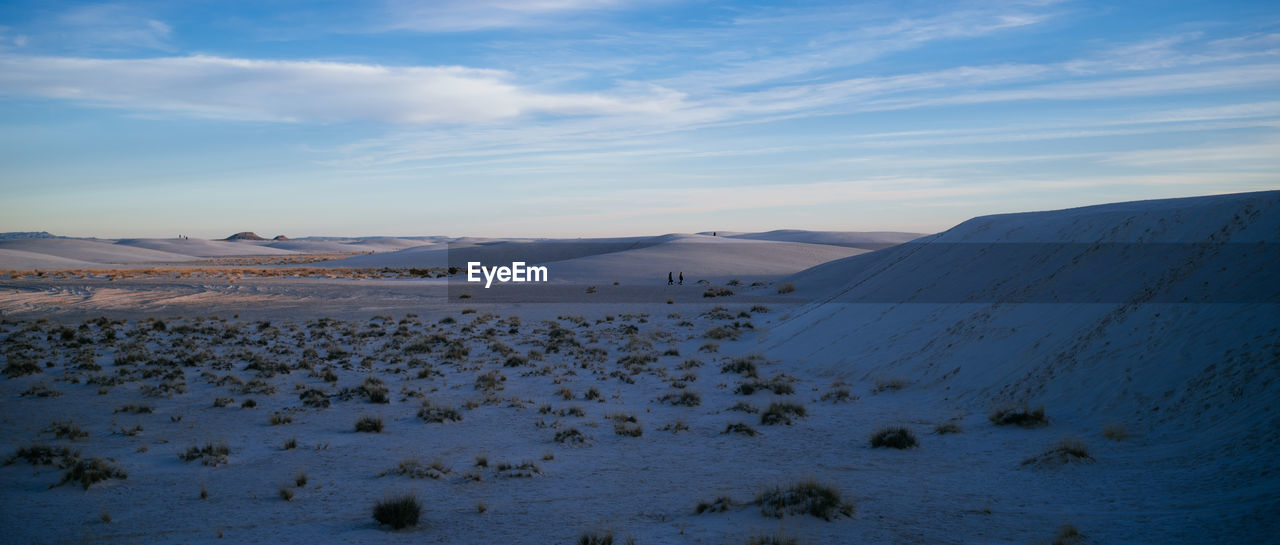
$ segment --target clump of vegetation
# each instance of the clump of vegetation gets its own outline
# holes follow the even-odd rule
[[[388,387],[382,380],[375,377],[368,377],[361,385],[357,391],[370,402],[373,403],[385,404],[390,402],[390,396]]]
[[[5,460],[4,465],[11,465],[21,460],[33,465],[56,466],[62,468],[68,467],[76,461],[80,455],[78,451],[74,451],[64,446],[52,446],[44,444],[34,444],[27,446],[21,447]]]
[[[658,398],[659,403],[667,403],[677,406],[682,406],[695,407],[701,405],[701,396],[696,392],[685,389],[686,390],[671,391]]]
[[[213,407],[217,408],[221,408],[225,407],[234,403],[234,399],[227,397],[216,397],[213,403]]]
[[[711,501],[700,501],[695,508],[695,514],[712,513],[726,512],[735,506],[735,502],[730,497],[721,495]]]
[[[890,391],[897,391],[907,387],[907,382],[901,379],[894,378],[882,379],[877,379],[876,384],[871,393],[878,393]]]
[[[842,387],[834,387],[830,390],[826,392],[821,396],[820,400],[826,402],[839,403],[849,401],[856,401],[858,396],[853,396],[849,388],[841,386]]]
[[[279,489],[279,495],[284,501],[291,502],[295,494],[295,490],[287,485],[282,485]]]
[[[55,389],[45,383],[41,382],[32,385],[27,389],[20,393],[20,397],[27,397],[50,398],[58,397],[61,395],[61,391]]]
[[[792,424],[792,416],[802,418],[807,416],[807,412],[804,406],[791,402],[772,402],[765,410],[762,414],[760,422],[763,425]]]
[[[777,486],[769,488],[759,494],[755,501],[761,508],[761,512],[766,516],[780,518],[793,514],[806,514],[829,521],[839,516],[851,516],[854,509],[853,505],[842,501],[840,493],[834,486],[820,483],[813,479],[806,479],[787,486]]]
[[[178,456],[186,462],[200,460],[204,466],[217,466],[227,462],[227,458],[230,453],[230,448],[224,443],[207,443],[203,446],[195,445],[191,446],[183,453]]]
[[[1103,436],[1108,439],[1115,441],[1123,441],[1130,435],[1123,425],[1117,423],[1113,423],[1105,426],[1103,430]]]
[[[457,409],[437,405],[429,400],[424,400],[417,414],[418,417],[429,423],[435,423],[454,422],[462,420],[461,415]]]
[[[754,378],[758,377],[758,372],[757,363],[764,363],[764,357],[757,355],[750,355],[736,358],[722,365],[721,370],[722,373],[735,373],[750,378]]]
[[[740,422],[727,425],[724,434],[739,434],[751,437],[755,436],[759,433],[753,428],[744,422]]]
[[[659,431],[669,431],[675,434],[677,434],[682,431],[689,431],[690,427],[686,423],[681,420],[676,420],[676,421],[665,425],[661,428],[659,428]]]
[[[718,326],[709,330],[703,334],[704,337],[715,340],[738,340],[742,330],[733,328],[721,326]]]
[[[330,395],[322,390],[312,388],[304,391],[299,395],[300,401],[306,406],[316,408],[328,408],[330,405]]]
[[[580,535],[577,541],[577,545],[613,545],[614,538],[611,531],[606,531],[602,532],[586,532]]]
[[[779,395],[789,395],[794,394],[794,388],[790,380],[780,375],[764,381],[757,380],[741,382],[734,391],[735,394],[744,395],[752,395],[758,391],[767,390]]]
[[[10,379],[43,372],[43,370],[39,364],[32,360],[28,359],[11,359],[6,365],[3,370],[4,374]]]
[[[494,370],[477,377],[474,384],[474,389],[486,391],[499,391],[503,389],[506,378],[501,372]]]
[[[127,479],[127,473],[107,460],[100,458],[90,458],[75,460],[68,468],[61,481],[56,486],[68,483],[80,484],[86,490],[91,486],[96,483],[110,479]]]
[[[355,424],[355,432],[377,433],[381,433],[383,429],[383,422],[381,418],[373,415],[364,415]]]
[[[776,534],[770,535],[753,536],[746,541],[746,545],[800,545],[800,541],[795,537],[780,533]]]
[[[554,437],[554,441],[558,443],[572,445],[584,445],[587,441],[587,437],[575,428],[568,428],[568,429],[557,431]]]
[[[1074,463],[1089,463],[1095,460],[1088,451],[1087,445],[1082,441],[1076,438],[1063,438],[1049,450],[1039,455],[1024,460],[1021,465],[1031,465],[1041,467],[1056,467]]]
[[[919,444],[913,433],[910,429],[903,426],[892,426],[878,430],[872,435],[870,440],[872,448],[885,448],[906,449],[915,447]]]
[[[379,524],[388,526],[395,530],[399,530],[407,527],[416,526],[419,520],[422,509],[421,503],[415,495],[405,495],[387,498],[376,503],[373,510],[373,517]]]
[[[76,440],[89,436],[88,432],[83,430],[72,420],[70,419],[64,421],[55,421],[51,423],[50,427],[43,431],[47,433],[53,433],[57,438],[62,439]]]
[[[426,478],[438,480],[443,478],[452,472],[451,468],[444,464],[444,462],[438,459],[425,463],[415,457],[401,461],[395,468],[382,473],[382,475],[393,474],[402,475],[417,479]]]
[[[1079,545],[1084,543],[1084,537],[1075,526],[1068,524],[1060,527],[1050,545]]]
[[[794,292],[795,288],[794,284],[787,282],[789,283],[783,283],[778,285],[776,289],[776,294],[785,294]]]
[[[751,414],[755,414],[759,413],[759,409],[753,405],[744,401],[743,402],[739,402],[729,408],[728,410],[733,411],[737,411],[746,413]]]
[[[989,416],[989,420],[996,425],[1014,425],[1026,428],[1031,428],[1045,425],[1049,422],[1045,416],[1043,406],[1034,410],[1030,410],[1024,407],[1006,407],[992,412]]]
[[[939,435],[943,435],[957,433],[961,433],[962,430],[958,423],[952,422],[940,423],[934,428],[934,432]]]
[[[142,414],[150,414],[154,412],[154,408],[147,405],[143,405],[127,404],[114,410],[113,413]]]
[[[269,418],[269,423],[272,425],[283,425],[292,423],[292,418],[290,415],[279,413],[281,412],[276,412]]]

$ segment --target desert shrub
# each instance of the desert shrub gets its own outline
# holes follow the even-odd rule
[[[961,433],[962,430],[958,423],[952,422],[940,423],[934,428],[934,432],[939,435],[951,434],[956,433]]]
[[[1042,467],[1055,467],[1075,463],[1089,463],[1095,460],[1089,453],[1087,445],[1079,439],[1067,437],[1062,439],[1046,452],[1023,461],[1021,465],[1030,465]]]
[[[572,400],[574,397],[574,393],[570,388],[566,387],[562,387],[555,393],[565,400]]]
[[[283,445],[284,450],[291,450],[297,448],[297,437],[292,437],[287,439]]]
[[[1084,537],[1075,526],[1068,524],[1060,527],[1055,535],[1051,545],[1079,545],[1084,543]]]
[[[762,414],[760,422],[763,425],[775,425],[780,424],[791,425],[793,416],[802,418],[807,416],[807,412],[804,406],[791,402],[772,402],[765,410]]]
[[[1043,406],[1032,411],[1026,408],[1008,407],[993,411],[989,416],[989,420],[996,425],[1016,425],[1020,427],[1029,428],[1042,426],[1047,424],[1048,420],[1045,416]]]
[[[734,373],[742,375],[749,378],[756,378],[758,375],[757,362],[763,362],[763,358],[754,355],[750,356],[736,358],[722,365],[721,370],[722,373]]]
[[[801,545],[798,538],[780,533],[777,534],[753,536],[746,541],[746,545]]]
[[[795,288],[794,284],[787,282],[789,283],[783,283],[777,286],[776,293],[781,294],[785,294],[789,293],[794,292]]]
[[[1129,436],[1128,432],[1121,424],[1113,423],[1105,426],[1102,433],[1105,438],[1115,441],[1122,441]]]
[[[61,392],[42,382],[31,385],[28,389],[21,392],[20,397],[29,397],[48,398],[59,397]]]
[[[759,409],[749,403],[745,402],[739,402],[729,408],[728,410],[742,412],[750,414],[754,414],[759,413]]]
[[[724,512],[730,510],[735,504],[734,500],[727,496],[719,496],[711,501],[699,501],[695,508],[695,514],[712,513]]]
[[[222,408],[234,403],[234,399],[226,397],[216,397],[212,405],[217,408]]]
[[[584,395],[584,400],[603,400],[603,396],[599,390],[595,386],[591,386]]]
[[[355,424],[355,432],[377,433],[381,433],[383,429],[383,422],[381,418],[373,415],[364,415]]]
[[[530,478],[542,474],[541,469],[533,462],[526,461],[517,464],[506,462],[500,462],[495,465],[495,470],[499,477],[508,478]]]
[[[295,494],[295,490],[287,485],[282,485],[279,489],[279,496],[285,501],[292,501]]]
[[[305,406],[316,408],[326,408],[330,406],[329,394],[321,390],[312,388],[306,390],[299,395],[299,398]]]
[[[153,413],[154,409],[153,407],[146,405],[127,404],[114,410],[113,413],[142,414],[149,414]]]
[[[569,428],[567,429],[558,431],[554,436],[554,441],[558,443],[572,445],[582,445],[586,443],[587,439],[585,435],[575,428]]]
[[[300,469],[295,475],[294,480],[295,486],[300,487],[305,487],[309,481],[308,476],[305,470]]]
[[[429,400],[424,400],[417,414],[418,417],[429,423],[439,423],[461,421],[461,415],[457,409],[437,405]]]
[[[44,444],[35,444],[19,448],[5,460],[4,465],[11,465],[21,460],[33,465],[55,466],[65,468],[76,462],[79,457],[79,453],[64,446],[52,446]]]
[[[677,434],[682,431],[689,431],[690,427],[686,423],[681,420],[676,420],[676,421],[665,425],[658,430],[662,431],[669,431],[675,434]]]
[[[870,441],[873,448],[885,448],[906,449],[916,447],[918,443],[912,431],[908,428],[901,426],[891,426],[879,430],[872,435]]]
[[[889,391],[897,391],[902,389],[908,384],[904,380],[893,378],[887,379],[877,379],[876,386],[873,388],[872,393],[879,393]]]
[[[279,412],[275,412],[269,419],[269,423],[272,425],[283,425],[292,423],[292,417],[289,415],[283,414]]]
[[[402,495],[381,500],[376,503],[373,509],[373,517],[379,524],[388,526],[395,530],[413,526],[418,523],[422,509],[421,503],[415,495]]]
[[[850,389],[846,387],[838,387],[830,390],[821,396],[820,400],[826,402],[838,403],[846,401],[852,401],[857,399],[857,397],[851,395]]]
[[[614,428],[615,434],[630,437],[641,437],[643,434],[643,426],[637,422],[614,422]]]
[[[244,409],[256,408],[257,404],[256,400],[252,399],[245,399],[241,404],[241,408]]]
[[[44,430],[47,433],[53,433],[57,438],[62,439],[76,440],[88,436],[88,432],[83,430],[72,420],[69,419],[65,421],[55,421],[51,423],[50,427]]]
[[[735,293],[728,288],[712,287],[708,287],[703,294],[703,298],[709,298],[731,296]]]
[[[357,391],[370,402],[384,404],[390,402],[390,396],[388,388],[382,380],[375,377],[368,377],[361,385]]]
[[[682,406],[695,407],[701,404],[701,396],[696,392],[687,389],[685,390],[671,391],[658,398],[658,402],[667,403],[677,406]]]
[[[4,374],[10,379],[43,372],[43,370],[39,364],[32,360],[26,359],[15,359],[9,361],[3,369]]]
[[[518,355],[511,355],[505,360],[504,365],[506,367],[518,367],[528,365],[529,361],[527,357]]]
[[[415,458],[411,458],[402,461],[395,467],[390,470],[384,472],[380,475],[394,474],[406,476],[416,479],[428,478],[434,480],[438,480],[443,478],[452,472],[451,468],[444,464],[442,460],[437,459],[427,463]]]
[[[789,395],[794,394],[794,388],[790,380],[785,377],[780,375],[764,381],[757,380],[740,382],[734,391],[735,394],[744,395],[751,395],[759,391],[765,390],[770,391],[778,395]]]
[[[195,445],[191,446],[184,452],[179,455],[181,459],[188,462],[196,460],[201,460],[202,464],[206,466],[216,466],[225,463],[230,452],[230,448],[224,443],[207,443],[203,446]]]
[[[738,340],[741,330],[720,326],[714,328],[705,332],[703,336],[706,338],[717,340]]]
[[[501,372],[494,370],[477,377],[474,383],[474,389],[486,391],[497,391],[503,389],[506,378]]]
[[[706,343],[699,347],[698,352],[718,353],[719,345],[716,343]]]
[[[740,422],[727,425],[723,433],[724,434],[740,434],[752,437],[758,434],[756,430],[744,422]]]
[[[58,486],[68,483],[79,484],[86,490],[93,484],[110,479],[127,479],[127,473],[107,460],[100,458],[90,458],[77,460],[69,466]]]
[[[766,489],[757,496],[756,503],[760,505],[762,514],[770,517],[781,518],[793,514],[806,514],[829,521],[841,515],[848,516],[852,515],[853,505],[843,502],[839,491],[833,486],[820,483],[812,479],[806,479],[785,487],[777,486]]]

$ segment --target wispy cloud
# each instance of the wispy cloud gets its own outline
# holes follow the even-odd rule
[[[438,0],[427,2],[392,0],[387,3],[388,20],[383,28],[390,29],[429,32],[456,32],[537,26],[562,23],[566,18],[579,13],[587,13],[621,8],[634,3],[622,0]]]
[[[30,36],[24,36],[22,46],[29,45],[46,49],[76,50],[84,52],[115,53],[127,51],[175,51],[171,41],[172,27],[167,23],[134,6],[107,3],[80,6],[61,12],[30,29]]]
[[[681,98],[673,93],[611,96],[597,93],[547,93],[514,84],[507,72],[448,66],[399,67],[337,62],[261,60],[203,56],[132,59],[105,59],[0,55],[0,93],[74,100],[96,105],[146,111],[168,111],[201,117],[294,122],[378,121],[392,123],[479,123],[537,114],[576,115],[629,114],[668,111],[678,106]]]

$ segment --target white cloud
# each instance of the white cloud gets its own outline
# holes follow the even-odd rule
[[[116,51],[137,49],[169,51],[174,49],[169,42],[172,29],[168,24],[150,17],[136,8],[115,4],[98,4],[78,7],[62,13],[50,21],[41,31],[43,39],[51,45],[55,44],[80,49]]]
[[[577,13],[615,9],[624,6],[628,3],[621,0],[438,0],[427,2],[393,0],[387,5],[391,20],[386,27],[393,29],[433,32],[455,32],[505,28],[514,28],[550,24],[560,18]]]
[[[374,121],[411,124],[485,122],[536,114],[577,115],[657,113],[678,108],[682,97],[673,93],[653,91],[612,96],[596,93],[543,93],[512,83],[507,72],[450,66],[400,67],[336,62],[259,60],[204,56],[137,59],[102,59],[0,55],[0,93],[67,99],[89,104],[143,111],[172,111],[194,116],[250,120],[335,122]]]

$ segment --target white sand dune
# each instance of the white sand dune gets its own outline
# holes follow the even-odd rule
[[[117,244],[141,248],[146,248],[201,258],[289,255],[294,255],[298,252],[266,246],[264,242],[240,241],[221,241],[197,239],[122,239]]]
[[[92,268],[100,265],[100,264],[41,253],[10,249],[0,248],[0,270],[25,270],[48,269],[77,269]]]
[[[432,240],[411,239],[391,237],[373,237],[369,238],[337,239],[304,239],[268,242],[264,246],[304,253],[353,253],[386,252],[395,251],[413,247],[432,244]]]
[[[0,240],[0,249],[15,250],[51,256],[86,263],[90,265],[154,263],[169,263],[191,261],[198,258],[187,255],[140,247],[123,246],[110,241],[56,238],[43,238],[39,239]],[[4,261],[0,261],[0,267],[17,268],[7,265]]]
[[[1135,498],[1173,496],[1164,507],[1205,505],[1193,514],[1182,512],[1169,524],[1214,526],[1218,535],[1249,531],[1250,517],[1274,516],[1274,490],[1280,487],[1280,430],[1272,407],[1279,396],[1280,259],[1280,191],[1196,198],[1128,203],[1056,211],[981,217],[912,244],[832,262],[791,277],[799,294],[820,295],[820,301],[799,309],[767,335],[767,353],[856,380],[901,379],[936,392],[923,404],[982,412],[1004,404],[1041,405],[1057,421],[1094,427],[1099,435],[1105,422],[1119,423],[1142,437],[1142,443],[1167,445],[1159,452],[1144,452],[1129,481],[1114,486]],[[1172,489],[1151,490],[1155,481],[1171,484]]]
[[[625,251],[597,255],[550,263],[548,267],[553,280],[593,283],[623,282],[629,284],[665,284],[668,273],[683,274],[687,283],[705,280],[720,282],[731,279],[746,281],[777,278],[825,262],[867,252],[859,249],[813,244],[749,240],[699,235],[667,235],[659,243]]]
[[[925,235],[920,233],[894,232],[883,231],[873,232],[813,231],[801,230],[775,230],[755,233],[716,234],[729,238],[834,245],[873,250],[889,247],[916,239]]]
[[[466,237],[452,240],[447,243],[426,244],[395,252],[355,257],[327,262],[325,266],[342,267],[438,267],[449,265],[464,266],[469,261],[479,261],[486,264],[508,264],[514,261],[523,261],[530,264],[541,264],[607,253],[632,250],[662,243],[667,238],[659,237],[637,237],[582,239],[495,239]]]

